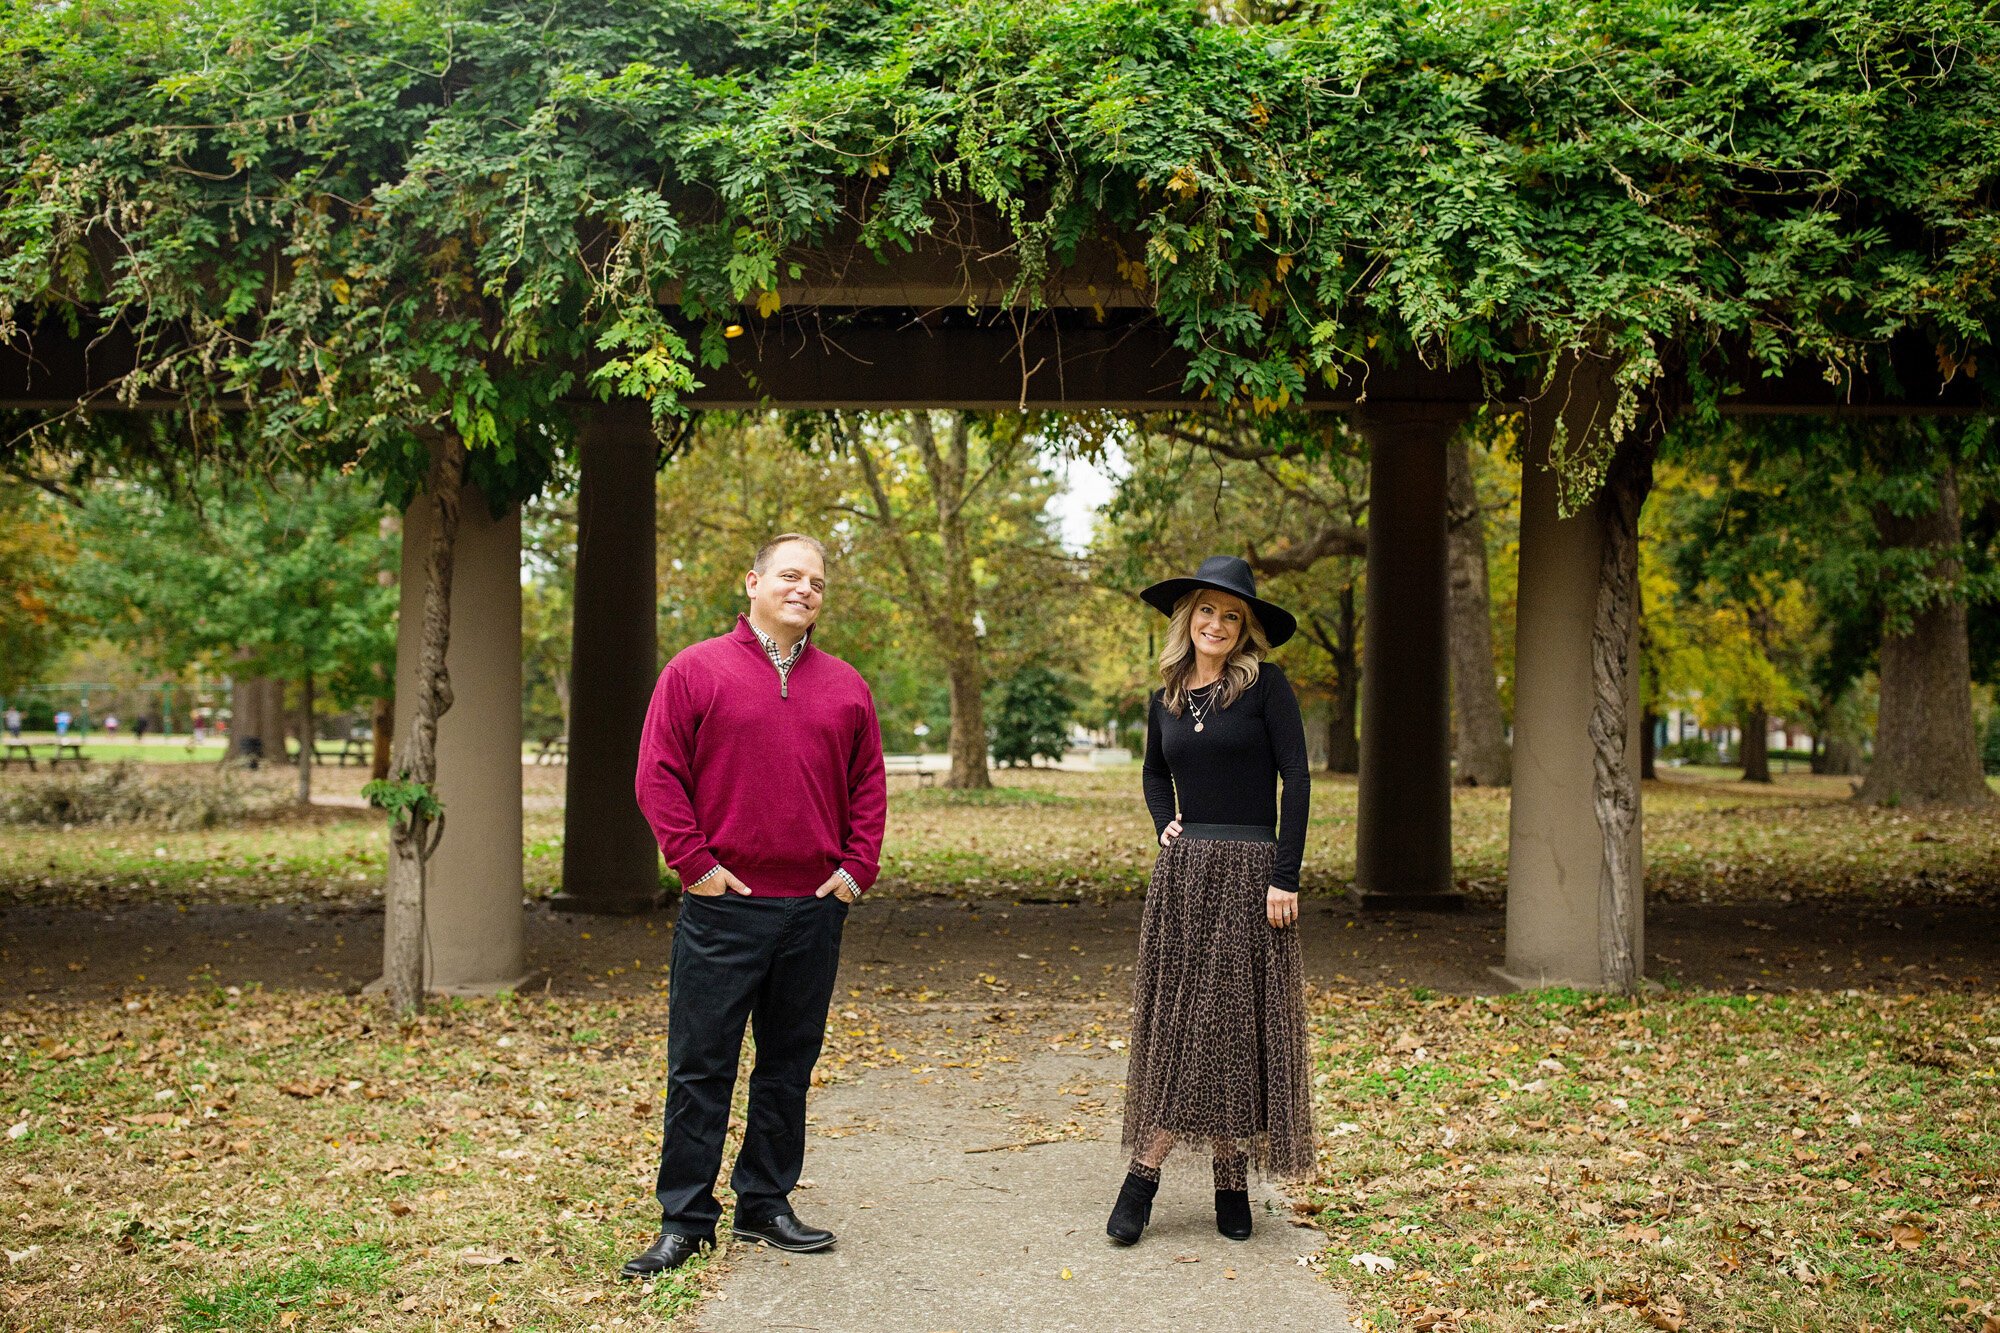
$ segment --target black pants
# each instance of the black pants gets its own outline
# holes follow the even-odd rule
[[[847,906],[836,897],[760,898],[727,893],[717,896],[683,895],[671,953],[668,1082],[657,1190],[664,1231],[712,1241],[722,1208],[714,1195],[746,1021],[756,1041],[745,1135],[731,1178],[739,1221],[756,1225],[789,1210],[788,1196],[800,1177],[804,1155],[806,1101],[812,1067],[820,1054]]]

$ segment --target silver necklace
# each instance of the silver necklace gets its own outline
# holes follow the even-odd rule
[[[1191,689],[1187,693],[1188,707],[1195,720],[1194,730],[1198,733],[1205,729],[1205,718],[1215,697],[1214,691],[1220,683],[1220,679],[1200,688],[1209,693],[1206,703],[1196,703],[1195,691]]]

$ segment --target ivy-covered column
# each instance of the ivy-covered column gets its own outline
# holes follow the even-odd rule
[[[1447,443],[1467,415],[1459,405],[1389,404],[1358,407],[1354,418],[1370,449],[1370,483],[1366,599],[1363,652],[1356,888],[1364,908],[1448,910],[1461,906],[1452,877],[1447,558]]]
[[[1609,367],[1595,362],[1562,374],[1528,411],[1522,484],[1516,645],[1514,763],[1503,979],[1517,987],[1623,988],[1612,974],[1623,955],[1635,979],[1643,964],[1643,922],[1636,778],[1639,760],[1635,614],[1619,630],[1627,642],[1622,664],[1601,649],[1600,621],[1607,623],[1606,555],[1615,497],[1607,491],[1567,518],[1558,514],[1558,475],[1548,464],[1558,432],[1575,442],[1605,428],[1613,401]],[[1622,773],[1601,754],[1599,703],[1622,704],[1627,720]],[[1604,819],[1617,803],[1608,798],[1630,777],[1629,828],[1613,835]]]
[[[608,405],[588,409],[579,424],[580,478],[571,657],[569,738],[562,890],[552,904],[564,910],[613,914],[646,911],[661,902],[658,843],[634,799],[634,780],[641,730],[657,675],[655,471],[658,447],[645,410]]]
[[[525,982],[522,812],[520,519],[517,507],[496,519],[478,487],[468,484],[462,494],[450,604],[450,638],[446,658],[453,704],[438,721],[436,790],[444,804],[445,827],[427,867],[423,948],[427,992],[454,994],[488,993]],[[398,699],[417,698],[426,570],[435,506],[421,495],[405,512],[396,687]]]

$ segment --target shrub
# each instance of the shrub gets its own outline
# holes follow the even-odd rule
[[[1693,736],[1661,746],[1657,757],[1664,761],[1677,760],[1684,763],[1708,765],[1717,764],[1720,760],[1718,748],[1711,740],[1698,736]]]
[[[0,823],[35,825],[99,825],[144,824],[173,829],[209,828],[272,813],[287,806],[290,798],[282,788],[258,783],[231,770],[157,773],[127,762],[95,770],[26,781],[0,790]]]
[[[1069,724],[1077,712],[1071,679],[1043,666],[1027,666],[1010,677],[1003,686],[992,728],[992,753],[995,761],[1004,765],[1031,764],[1036,756],[1058,761],[1067,749]]]

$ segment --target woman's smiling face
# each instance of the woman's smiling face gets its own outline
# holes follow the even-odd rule
[[[1249,613],[1247,606],[1240,598],[1219,591],[1203,590],[1197,594],[1190,619],[1189,628],[1192,644],[1199,659],[1212,668],[1219,668],[1243,640]]]

